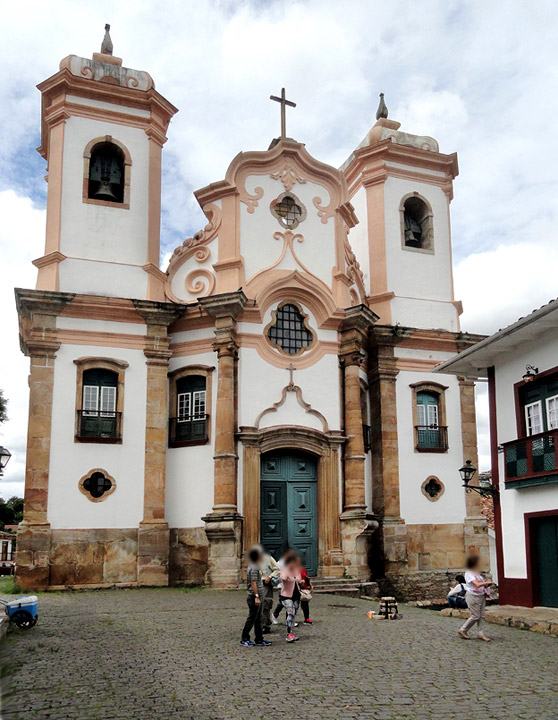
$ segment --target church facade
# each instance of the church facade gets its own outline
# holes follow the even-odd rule
[[[205,227],[174,250],[167,271],[160,270],[161,154],[174,107],[156,91],[150,75],[124,67],[106,36],[102,51],[89,59],[67,56],[57,73],[38,86],[42,96],[42,154],[49,166],[45,254],[34,262],[39,272],[35,290],[16,289],[22,350],[30,358],[30,399],[24,517],[18,536],[17,567],[19,584],[24,588],[202,584],[232,588],[240,583],[244,551],[258,541],[276,555],[288,545],[299,550],[312,575],[382,580],[403,596],[437,593],[446,585],[448,569],[461,568],[468,551],[487,553],[486,528],[476,496],[463,493],[457,471],[465,458],[477,462],[474,387],[469,379],[432,373],[435,366],[479,340],[459,330],[460,305],[453,292],[450,226],[451,185],[458,171],[456,154],[441,154],[435,140],[402,132],[381,103],[376,124],[340,169],[322,163],[283,131],[268,149],[238,153],[222,178],[194,193],[207,219]]]

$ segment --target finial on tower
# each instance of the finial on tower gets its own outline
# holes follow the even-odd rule
[[[380,120],[381,118],[388,119],[388,109],[385,103],[384,98],[384,93],[379,93],[380,100],[376,114],[376,120]]]
[[[107,55],[113,55],[113,44],[109,33],[110,29],[110,24],[105,24],[105,33],[101,47],[101,53]]]

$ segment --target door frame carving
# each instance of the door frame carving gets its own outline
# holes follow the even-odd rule
[[[260,541],[260,497],[261,481],[260,474],[262,454],[279,450],[301,451],[309,453],[316,458],[317,470],[318,567],[319,575],[342,576],[344,572],[341,547],[340,514],[340,449],[346,438],[342,434],[334,431],[326,432],[299,426],[274,426],[262,429],[251,427],[241,427],[237,436],[243,445],[242,479],[243,495],[243,548],[247,549]]]

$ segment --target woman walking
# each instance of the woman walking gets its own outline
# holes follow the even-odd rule
[[[470,614],[470,616],[457,632],[462,639],[469,639],[468,631],[476,624],[478,625],[478,638],[486,642],[491,640],[481,631],[481,622],[484,617],[486,602],[486,589],[493,584],[492,581],[485,580],[479,571],[480,559],[478,556],[473,556],[468,559],[466,564],[467,570],[465,577],[466,594],[465,598]]]
[[[301,595],[299,585],[301,581],[300,568],[300,561],[295,551],[289,550],[285,555],[283,559],[283,566],[280,572],[280,577],[282,585],[280,592],[280,600],[287,613],[287,642],[293,642],[299,639],[294,633],[295,619],[300,602]]]

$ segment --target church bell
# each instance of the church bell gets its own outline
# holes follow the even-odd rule
[[[119,201],[113,190],[114,185],[119,186],[122,179],[122,168],[118,159],[110,149],[103,149],[96,153],[93,158],[90,173],[90,181],[98,184],[92,195],[96,199],[102,199],[112,201]]]

